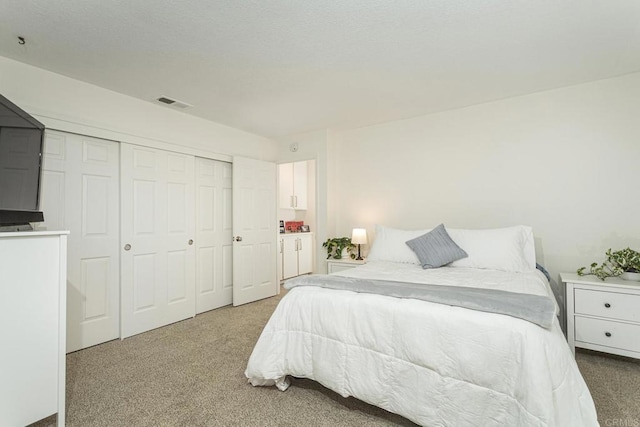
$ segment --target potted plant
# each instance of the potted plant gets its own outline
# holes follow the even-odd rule
[[[342,259],[344,250],[346,251],[351,259],[355,259],[356,255],[352,251],[356,248],[355,244],[351,243],[351,237],[340,237],[336,238],[330,238],[321,245],[327,250],[327,259]]]
[[[577,274],[581,276],[588,275],[594,275],[602,280],[608,277],[616,277],[620,276],[626,280],[631,280],[640,281],[640,253],[630,248],[614,251],[610,249],[606,251],[606,260],[600,265],[595,262],[591,264],[588,272],[585,272],[586,267],[582,267],[577,270]]]

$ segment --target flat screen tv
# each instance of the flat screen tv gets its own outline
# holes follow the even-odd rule
[[[12,229],[25,229],[31,223],[44,221],[43,213],[39,211],[40,184],[44,130],[44,125],[35,119],[0,94],[0,229],[4,231]]]

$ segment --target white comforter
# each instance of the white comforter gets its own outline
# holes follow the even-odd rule
[[[284,389],[286,375],[313,379],[345,397],[352,396],[400,415],[424,426],[587,426],[598,425],[593,402],[557,321],[549,331],[522,319],[422,301],[312,287],[297,287],[283,297],[254,348],[245,373],[252,385],[272,385],[277,382]],[[551,293],[546,281],[540,272],[516,273],[458,268],[423,270],[418,266],[403,264],[372,263],[340,273],[345,276],[449,285],[478,286],[540,295]]]

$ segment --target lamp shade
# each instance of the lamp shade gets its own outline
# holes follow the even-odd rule
[[[351,242],[354,244],[366,244],[367,242],[367,236],[366,229],[362,228],[354,228],[352,232]]]

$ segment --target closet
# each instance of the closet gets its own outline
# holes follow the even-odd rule
[[[73,351],[120,337],[126,337],[187,318],[232,302],[232,253],[231,164],[186,154],[55,131],[47,130],[45,140],[40,208],[45,214],[45,221],[38,229],[69,229],[68,278],[67,351]]]

